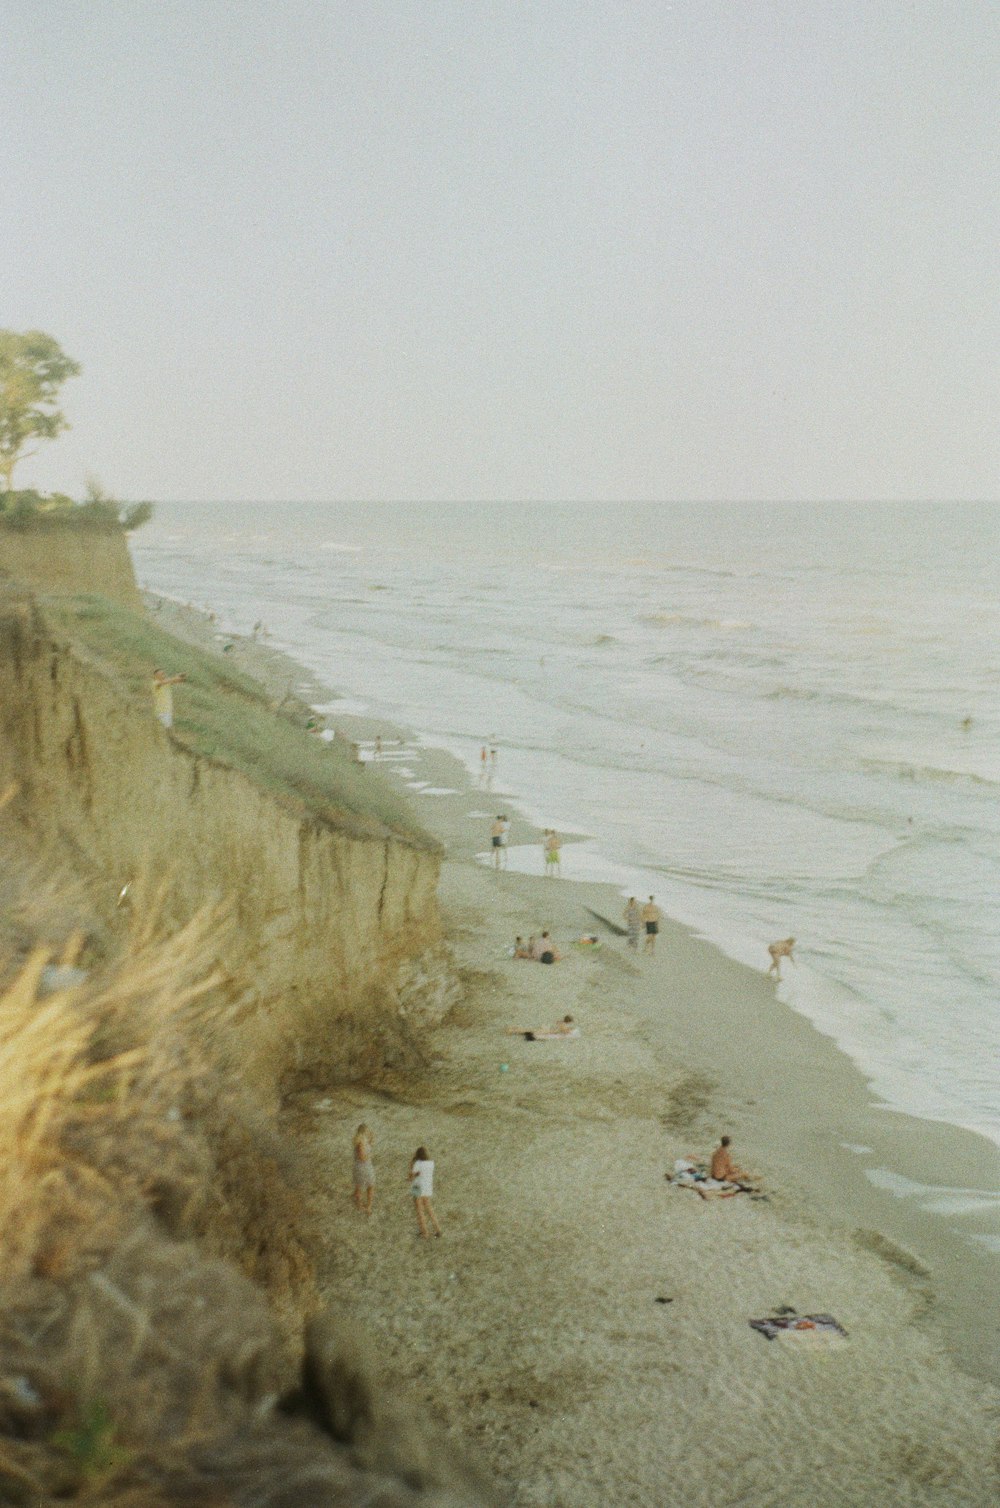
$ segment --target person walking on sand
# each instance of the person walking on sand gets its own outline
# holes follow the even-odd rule
[[[655,950],[655,945],[662,913],[660,909],[655,905],[654,898],[651,894],[648,901],[641,909],[641,919],[645,928],[645,952],[652,954]]]
[[[545,874],[555,876],[561,873],[561,847],[560,840],[555,830],[546,828],[543,841],[544,854]]]
[[[496,817],[491,829],[491,839],[494,861],[494,866],[496,870],[507,867],[507,861],[506,842],[509,825],[505,815],[501,814]]]
[[[634,950],[638,950],[640,934],[642,927],[642,909],[634,896],[629,899],[623,915],[627,930],[627,945]]]
[[[433,1228],[436,1236],[440,1237],[441,1233],[432,1204],[434,1163],[424,1146],[418,1146],[410,1165],[408,1176],[421,1238],[428,1238],[428,1220]]]
[[[186,681],[185,673],[179,673],[169,677],[162,669],[156,668],[152,673],[152,690],[155,714],[165,728],[170,729],[173,724],[173,699],[172,686]]]
[[[370,1215],[372,1208],[375,1181],[372,1155],[373,1135],[365,1123],[360,1123],[357,1128],[353,1140],[353,1200],[359,1211],[363,1209],[365,1214]]]

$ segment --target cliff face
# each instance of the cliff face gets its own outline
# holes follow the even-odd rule
[[[43,518],[22,528],[0,525],[0,574],[52,593],[97,594],[138,609],[140,602],[124,532],[120,529],[91,526],[73,528]]]
[[[37,848],[86,876],[99,909],[112,918],[123,885],[163,885],[167,920],[182,921],[207,902],[227,901],[232,919],[219,933],[219,962],[241,1007],[238,1039],[222,1045],[240,1058],[245,1075],[267,1096],[295,1069],[306,1073],[355,1072],[393,1060],[414,1026],[438,1018],[451,999],[452,979],[441,950],[437,892],[439,859],[430,848],[396,835],[366,838],[349,834],[256,786],[250,778],[212,759],[196,756],[172,738],[152,715],[151,706],[129,695],[112,670],[59,639],[29,596],[11,590],[0,596],[0,690],[5,726],[0,744],[0,787],[18,781],[17,810]]]

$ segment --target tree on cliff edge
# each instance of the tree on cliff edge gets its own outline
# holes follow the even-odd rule
[[[40,331],[17,332],[4,329],[0,331],[0,473],[4,491],[11,492],[14,464],[35,452],[24,449],[32,439],[54,438],[69,425],[55,403],[59,389],[66,379],[79,373],[79,364],[64,353],[54,338]]]

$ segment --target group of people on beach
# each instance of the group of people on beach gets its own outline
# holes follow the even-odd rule
[[[510,823],[506,814],[497,814],[491,826],[491,844],[495,870],[506,869],[508,864],[508,856],[507,849]],[[546,828],[543,833],[542,845],[543,855],[543,871],[546,877],[555,877],[561,875],[561,839],[555,829]]]
[[[435,1236],[441,1237],[441,1231],[432,1202],[435,1165],[425,1146],[421,1145],[416,1150],[410,1161],[406,1178],[413,1201],[420,1237],[427,1238],[432,1227]],[[373,1153],[374,1135],[365,1122],[356,1127],[352,1143],[353,1163],[353,1200],[358,1210],[370,1215],[373,1207],[375,1180]]]
[[[541,962],[547,964],[552,964],[561,960],[563,956],[551,936],[549,931],[545,930],[538,936],[530,935],[526,942],[519,934],[515,939],[511,956],[515,959]]]
[[[630,897],[622,915],[626,924],[628,946],[634,950],[638,950],[640,938],[645,933],[645,952],[652,954],[655,950],[656,939],[658,935],[662,912],[655,902],[654,896],[650,895],[647,902],[641,906],[634,896]]]

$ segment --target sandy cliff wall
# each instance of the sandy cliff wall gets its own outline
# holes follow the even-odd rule
[[[131,607],[139,607],[139,598],[127,545],[127,537],[121,529],[94,526],[72,526],[45,518],[21,528],[0,523],[0,574],[49,592],[81,594],[98,594]]]
[[[106,668],[58,639],[28,595],[10,591],[0,597],[0,786],[19,781],[17,806],[33,843],[90,876],[92,892],[112,917],[119,888],[146,875],[167,885],[167,914],[179,922],[209,900],[229,901],[233,926],[220,934],[219,957],[241,1006],[238,1051],[248,1075],[264,1091],[272,1091],[291,1069],[350,1072],[394,1059],[412,1026],[444,1012],[454,986],[440,951],[436,852],[398,836],[354,837],[258,788],[245,775],[182,748]]]

